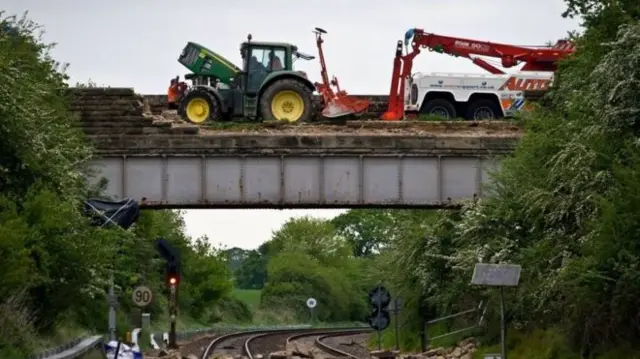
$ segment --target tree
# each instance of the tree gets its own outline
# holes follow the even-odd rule
[[[229,268],[234,272],[240,268],[247,257],[250,251],[248,251],[238,247],[234,247],[224,251],[225,255],[227,259]]]
[[[164,289],[162,265],[153,243],[159,237],[164,237],[178,248],[186,259],[184,269],[185,285],[181,286],[182,308],[201,312],[220,301],[230,291],[230,276],[219,253],[208,245],[204,239],[193,243],[185,236],[181,213],[176,211],[144,211],[132,229],[91,227],[82,212],[82,202],[89,195],[101,196],[100,186],[89,186],[86,180],[91,171],[83,165],[93,152],[78,123],[79,119],[69,111],[69,96],[72,92],[66,87],[64,68],[49,56],[50,45],[43,43],[38,33],[39,26],[25,17],[6,17],[0,12],[0,154],[0,252],[4,270],[0,285],[0,357],[21,358],[33,352],[34,345],[41,341],[36,335],[52,335],[63,318],[92,331],[106,332],[106,290],[108,286],[109,268],[114,267],[115,283],[124,296],[130,296],[134,286],[144,284],[150,286],[158,299],[146,309],[161,315],[167,304],[162,295]],[[131,302],[120,301],[119,310],[130,310]]]
[[[79,120],[69,113],[65,82],[64,67],[51,58],[49,51],[53,45],[44,44],[36,33],[38,25],[25,17],[6,17],[0,11],[0,51],[3,55],[0,59],[0,119],[0,139],[0,174],[0,193],[8,194],[12,197],[25,195],[29,187],[38,182],[45,183],[50,188],[65,195],[72,195],[84,178],[77,165],[90,157],[90,149],[80,128],[74,126]]]
[[[626,343],[632,344],[640,333],[633,312],[637,311],[640,289],[638,285],[640,253],[636,236],[640,223],[636,218],[640,151],[638,147],[638,94],[640,78],[636,70],[640,59],[640,27],[637,6],[630,2],[568,1],[570,13],[584,16],[585,33],[574,36],[579,48],[575,56],[561,63],[551,95],[551,106],[526,115],[525,134],[514,154],[503,160],[500,171],[494,174],[489,197],[475,203],[468,203],[462,211],[449,214],[429,228],[422,247],[415,245],[393,248],[406,278],[404,286],[410,287],[418,283],[428,301],[435,304],[439,313],[446,314],[448,302],[460,306],[473,295],[494,296],[492,292],[474,290],[466,284],[477,261],[493,263],[509,262],[521,264],[524,269],[517,295],[507,298],[512,304],[512,318],[521,329],[558,326],[576,350],[585,357],[600,348]]]
[[[249,251],[247,256],[242,263],[242,264],[234,273],[237,287],[244,289],[260,289],[265,285],[266,277],[267,257],[256,250]]]
[[[336,235],[333,225],[329,222],[324,220],[305,216],[307,217],[295,218],[291,219],[282,226],[282,228],[274,233],[271,240],[268,245],[268,255],[273,256],[285,250],[305,253],[325,264],[335,263],[338,260],[349,256],[351,250],[345,239]]]
[[[393,228],[391,228],[392,216],[387,210],[353,209],[332,219],[331,222],[337,230],[338,234],[345,237],[348,243],[352,246],[354,256],[370,256],[378,252],[388,241],[392,235]]]

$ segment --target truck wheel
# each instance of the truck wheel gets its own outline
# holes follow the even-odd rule
[[[496,102],[488,99],[481,99],[472,102],[468,107],[467,112],[465,118],[468,120],[476,121],[497,119],[502,117],[501,109],[498,106]]]
[[[210,121],[219,121],[222,117],[219,101],[214,96],[205,90],[201,89],[196,89],[186,94],[182,100],[178,112],[186,120],[195,124],[201,124]]]
[[[439,98],[430,100],[422,106],[421,114],[439,116],[448,119],[453,119],[457,116],[455,108],[453,104],[449,101],[445,99]]]
[[[260,101],[260,107],[263,120],[270,121],[284,121],[292,123],[309,122],[313,115],[313,106],[312,93],[302,82],[292,79],[277,80],[267,88],[262,95]]]

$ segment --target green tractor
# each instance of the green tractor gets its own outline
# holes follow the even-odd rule
[[[267,121],[285,121],[291,123],[308,122],[316,116],[316,108],[313,94],[316,89],[322,94],[322,107],[331,106],[331,113],[324,111],[330,117],[336,117],[365,110],[369,102],[350,99],[344,91],[333,92],[329,85],[321,46],[322,40],[320,34],[327,32],[316,27],[317,41],[322,64],[323,84],[312,83],[304,72],[292,70],[295,59],[314,60],[314,56],[299,52],[296,46],[287,43],[251,41],[251,34],[240,47],[243,64],[242,70],[220,55],[195,42],[189,42],[177,60],[192,72],[185,76],[185,80],[191,80],[193,84],[181,92],[178,101],[178,112],[183,119],[195,124],[200,124],[210,121],[226,121],[234,118],[259,119]],[[337,85],[336,79],[332,84]]]

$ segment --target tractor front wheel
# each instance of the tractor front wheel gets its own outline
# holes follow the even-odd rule
[[[313,103],[312,92],[302,82],[292,79],[277,80],[266,89],[262,95],[260,101],[260,107],[263,120],[268,121],[285,121],[291,123],[298,123],[310,121],[313,115]]]
[[[195,124],[202,124],[208,121],[217,121],[221,119],[221,109],[218,100],[211,94],[205,90],[200,89],[196,89],[186,94],[184,98],[181,101],[178,113],[186,120]]]

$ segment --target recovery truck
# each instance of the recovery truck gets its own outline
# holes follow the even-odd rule
[[[316,118],[318,108],[314,99],[314,90],[321,95],[320,108],[324,117],[333,118],[360,113],[366,110],[370,104],[367,100],[353,98],[340,88],[336,78],[329,80],[324,59],[322,34],[327,32],[319,27],[314,30],[321,65],[322,83],[311,83],[305,72],[293,70],[293,64],[296,59],[312,60],[316,57],[300,52],[295,45],[287,43],[252,41],[251,33],[240,47],[243,64],[241,69],[214,51],[194,42],[188,42],[177,60],[191,72],[184,77],[192,82],[178,97],[178,112],[182,118],[197,125],[209,121],[218,121],[236,118],[260,119],[270,121],[305,122]],[[335,92],[331,86],[337,87]]]
[[[538,98],[551,86],[553,75],[557,68],[557,62],[574,52],[574,46],[569,40],[560,40],[553,46],[533,46],[529,47],[503,44],[427,33],[423,30],[415,28],[406,32],[404,41],[398,41],[394,61],[388,109],[382,116],[382,120],[391,121],[403,120],[406,115],[428,114],[452,119],[458,117],[470,120],[492,119],[512,116],[516,111],[530,107],[530,99]],[[421,52],[420,48],[427,48],[429,51],[467,58],[491,74],[451,74],[445,73],[411,74],[414,59]],[[523,64],[519,73],[509,74],[475,55],[499,58],[504,69]],[[403,55],[403,45],[407,53]]]

